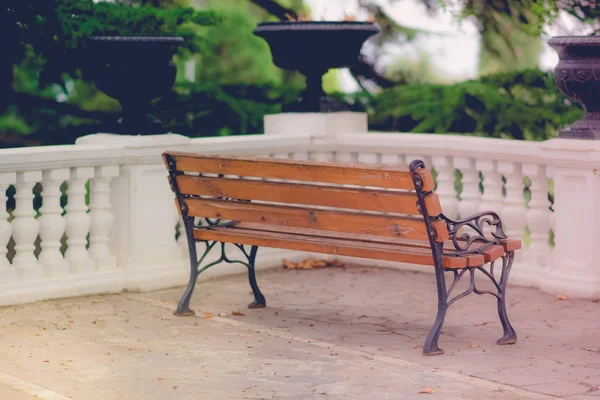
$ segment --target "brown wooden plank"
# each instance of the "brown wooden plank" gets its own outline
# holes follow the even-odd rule
[[[250,203],[209,199],[189,198],[184,200],[188,208],[188,215],[199,217],[219,218],[229,220],[251,222],[290,227],[305,228],[370,235],[374,235],[425,240],[427,236],[425,225],[422,218],[408,217],[401,217],[379,214],[369,214],[287,206]]]
[[[448,231],[446,222],[440,219],[439,219],[437,220],[436,220],[431,223],[434,228],[435,228],[437,233],[436,242],[443,242],[449,239],[449,233]]]
[[[521,240],[513,239],[502,239],[504,240],[500,240],[500,242],[504,248],[505,251],[513,251],[518,250],[522,248],[522,244]]]
[[[482,253],[485,257],[485,261],[487,262],[491,262],[503,256],[505,253],[503,246],[499,245],[490,245],[485,248],[482,252]]]
[[[222,242],[237,243],[258,246],[280,248],[362,258],[375,259],[425,265],[433,265],[433,258],[430,252],[415,248],[401,248],[394,246],[379,244],[360,244],[354,241],[348,241],[336,239],[330,239],[303,237],[291,234],[255,231],[233,228],[222,228],[218,229],[195,229],[194,234],[195,240],[213,240]],[[467,259],[463,257],[454,257],[444,256],[443,261],[444,268],[464,268],[467,263]]]
[[[425,206],[427,210],[429,216],[438,216],[443,213],[440,201],[438,195],[433,193],[428,193],[424,198]]]
[[[431,191],[435,188],[435,183],[432,175],[429,169],[421,169],[416,172],[421,178],[423,182],[423,186],[422,191],[425,192]]]
[[[177,182],[179,189],[182,194],[238,199],[255,200],[270,202],[301,204],[384,212],[391,212],[403,214],[419,214],[417,207],[417,195],[413,192],[405,192],[376,189],[353,188],[280,182],[272,182],[252,180],[202,177],[187,175],[177,176]],[[434,194],[429,194],[426,198],[427,211],[434,216],[442,213],[439,198]]]
[[[361,165],[348,164],[249,157],[219,156],[177,152],[167,152],[162,154],[168,169],[166,157],[168,154],[174,158],[176,167],[178,171],[257,177],[266,178],[364,186],[370,186],[408,190],[414,190],[413,181],[408,169],[377,165]],[[424,191],[434,190],[434,182],[430,170],[426,169],[419,171],[424,183]]]
[[[351,240],[362,244],[366,243],[381,244],[404,247],[410,247],[430,250],[430,245],[428,240],[415,240],[391,237],[387,237],[323,231],[312,229],[302,229],[243,222],[236,225],[236,229],[244,229],[256,231],[294,234],[298,236],[304,236],[319,239],[332,239]],[[504,255],[504,250],[502,246],[498,245],[491,245],[482,251],[481,256],[475,257],[469,266],[478,266],[495,260]],[[444,252],[448,254],[457,252],[452,242],[448,240],[444,244]],[[483,245],[479,243],[473,243],[470,248],[475,249]]]

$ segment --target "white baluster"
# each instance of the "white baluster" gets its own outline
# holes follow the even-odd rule
[[[460,170],[462,174],[462,191],[458,207],[459,214],[462,219],[467,218],[478,212],[481,196],[479,185],[480,181],[478,172],[475,168],[475,163],[473,159],[460,157],[456,157],[454,160],[454,167]]]
[[[281,159],[288,159],[290,158],[290,154],[288,153],[275,153],[271,155],[272,158]]]
[[[43,271],[34,254],[35,250],[35,244],[39,231],[39,223],[35,217],[36,213],[33,206],[33,201],[34,197],[33,190],[34,184],[42,179],[42,175],[41,171],[17,172],[17,180],[15,186],[16,192],[15,196],[16,206],[13,214],[15,218],[12,222],[13,227],[13,231],[12,235],[15,242],[15,248],[16,254],[13,260],[13,265],[16,269],[17,276],[21,279],[34,279],[43,277]]]
[[[63,182],[69,179],[70,173],[69,169],[66,168],[62,169],[43,170],[42,181],[43,189],[42,194],[43,200],[43,204],[40,210],[41,215],[38,219],[40,227],[41,249],[39,260],[43,267],[45,277],[56,277],[68,275],[68,264],[61,253],[61,240],[65,231],[66,221],[62,215],[63,210],[60,204],[61,193],[60,188]]]
[[[500,216],[503,222],[506,235],[511,239],[521,240],[524,248],[525,231],[527,212],[526,201],[524,197],[524,188],[522,168],[521,164],[516,162],[498,162],[498,171],[503,174],[506,179],[506,195]],[[523,285],[530,285],[538,279],[535,275],[536,271],[535,268],[531,269],[529,263],[523,263],[524,255],[524,251],[517,251],[515,254],[515,267],[512,271],[511,280],[516,283]]]
[[[66,224],[67,242],[68,246],[65,258],[69,262],[70,270],[72,274],[91,271],[93,268],[93,261],[90,257],[86,248],[87,242],[87,236],[90,230],[91,221],[85,199],[86,192],[85,185],[89,178],[93,177],[94,173],[94,167],[76,167],[71,169],[71,177],[68,183],[68,203],[66,207]]]
[[[477,159],[475,165],[477,170],[481,172],[483,176],[483,194],[478,208],[478,212],[494,211],[499,215],[502,215],[502,209],[504,201],[502,175],[497,172],[497,163],[494,161]],[[483,225],[483,230],[486,236],[490,236],[493,230],[494,229],[487,225]]]
[[[296,152],[292,153],[292,159],[295,160],[304,161],[309,160],[309,153],[307,152]]]
[[[476,169],[482,173],[483,177],[483,187],[484,189],[478,209],[480,212],[489,211],[493,211],[501,215],[504,201],[502,175],[497,170],[497,163],[494,161],[477,159],[476,162]]]
[[[381,154],[380,157],[381,164],[383,164],[389,166],[403,166],[404,164],[404,156],[399,154]]]
[[[533,285],[538,286],[542,277],[543,269],[547,266],[550,249],[548,242],[549,238],[550,220],[551,212],[549,208],[550,204],[548,197],[548,179],[544,165],[525,164],[523,167],[523,173],[530,178],[532,184],[530,185],[531,197],[526,215],[526,221],[530,231],[531,244],[527,250],[527,254],[526,258],[530,268],[532,281],[527,283]]]
[[[322,162],[328,162],[332,161],[333,155],[333,153],[329,152],[312,152],[311,155],[311,160]]]
[[[355,153],[345,152],[336,152],[335,155],[335,161],[341,163],[352,163],[356,162],[356,157]]]
[[[116,267],[116,258],[112,253],[108,245],[114,219],[110,198],[110,183],[113,178],[119,176],[119,166],[102,166],[95,168],[95,175],[91,182],[90,220],[91,218],[89,254],[94,261],[96,269],[112,268]]]
[[[358,153],[358,163],[365,164],[377,164],[378,162],[378,154],[376,153],[366,153],[360,152],[362,153]]]
[[[527,208],[524,196],[524,189],[523,176],[520,163],[510,162],[498,162],[498,171],[503,174],[506,179],[506,196],[504,200],[504,204],[500,215],[504,225],[505,232],[509,238],[514,239],[523,240],[526,223]]]
[[[432,165],[437,173],[437,186],[435,192],[439,197],[443,212],[449,218],[456,219],[458,215],[458,201],[455,186],[454,168],[452,158],[447,156],[432,156]]]
[[[0,285],[5,284],[15,279],[15,269],[11,267],[7,257],[7,245],[10,239],[12,230],[12,226],[8,219],[9,215],[6,210],[6,201],[7,203],[6,191],[10,185],[16,183],[16,173],[12,172],[13,173],[0,173]]]

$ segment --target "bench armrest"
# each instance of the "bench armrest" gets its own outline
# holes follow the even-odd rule
[[[442,215],[442,217],[446,222],[450,238],[457,252],[473,252],[470,248],[473,243],[478,243],[484,245],[499,244],[502,239],[508,238],[503,230],[503,225],[501,220],[496,212],[486,211],[458,221],[452,220]]]

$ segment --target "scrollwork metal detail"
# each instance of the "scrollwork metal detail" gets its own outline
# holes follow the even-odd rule
[[[503,229],[502,222],[499,216],[493,212],[483,212],[459,221],[454,221],[443,215],[440,217],[446,222],[452,243],[456,251],[446,255],[453,255],[462,256],[468,254],[480,254],[490,245],[497,245],[499,240],[506,239],[507,237]],[[486,228],[491,228],[491,238],[485,235]],[[482,244],[474,248],[470,247],[475,243]]]

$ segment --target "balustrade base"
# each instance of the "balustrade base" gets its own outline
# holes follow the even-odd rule
[[[589,273],[578,271],[575,269],[570,269],[567,274],[552,271],[543,278],[540,286],[540,290],[546,293],[557,295],[566,295],[572,298],[591,299],[596,299],[600,298],[600,279],[591,277]]]
[[[53,299],[107,293],[117,293],[123,290],[123,280],[121,274],[115,274],[114,271],[99,271],[94,273],[30,280],[3,280],[4,284],[0,285],[0,306],[4,306]]]
[[[93,259],[94,263],[94,269],[97,270],[107,270],[111,269],[113,270],[117,268],[117,261],[116,257],[112,256],[111,256],[101,259]]]
[[[72,275],[81,274],[86,274],[91,273],[94,269],[94,261],[90,258],[81,260],[75,261],[68,260],[69,266],[69,270]]]
[[[512,285],[517,285],[523,287],[528,287],[539,288],[541,283],[542,275],[539,269],[531,267],[536,265],[534,264],[529,264],[526,259],[515,264],[511,271],[511,278],[509,284]]]
[[[52,261],[47,261],[45,262],[41,260],[40,261],[43,267],[43,276],[45,279],[52,278],[63,278],[68,276],[70,272],[69,271],[69,265],[62,260],[58,260],[52,264]]]
[[[189,259],[186,257],[172,262],[168,265],[163,264],[152,266],[142,264],[132,267],[127,268],[125,274],[125,286],[128,290],[151,291],[184,286],[188,283],[189,275]],[[261,248],[259,251],[256,263],[256,270],[262,270],[282,266],[284,258],[293,261],[299,261],[311,257],[311,253],[306,253],[283,250],[279,249]],[[205,271],[201,276],[201,280],[217,277],[237,274],[242,273],[246,273],[246,267],[234,264],[229,264],[223,263]],[[322,259],[322,254],[318,256]]]
[[[13,267],[15,271],[17,279],[22,280],[37,280],[43,278],[43,269],[42,265],[38,263],[35,258],[34,261],[23,263],[13,263]]]

